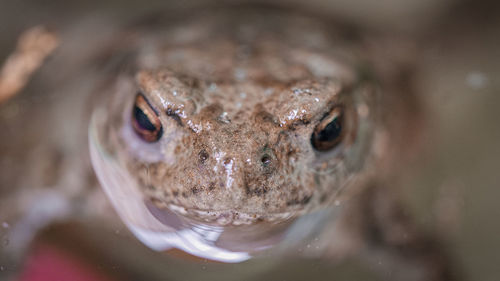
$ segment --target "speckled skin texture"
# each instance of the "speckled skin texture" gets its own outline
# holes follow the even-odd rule
[[[125,165],[146,198],[162,208],[167,208],[198,219],[228,223],[247,223],[255,221],[289,218],[331,201],[339,191],[347,185],[352,175],[362,169],[364,160],[368,155],[369,138],[366,128],[359,128],[359,119],[376,118],[367,115],[368,105],[354,95],[364,85],[364,95],[373,95],[372,90],[367,90],[367,83],[361,82],[355,69],[361,63],[362,51],[358,43],[346,38],[329,23],[320,23],[316,19],[292,14],[268,12],[227,13],[216,11],[209,13],[201,13],[180,21],[148,28],[151,35],[133,39],[133,44],[127,52],[126,65],[107,91],[113,96],[107,127],[107,146],[117,154],[119,161]],[[164,132],[159,141],[152,143],[143,142],[131,129],[131,110],[136,93],[142,93],[159,115]],[[346,109],[343,141],[331,151],[316,151],[311,144],[311,135],[320,121],[337,105]],[[360,150],[363,145],[365,153],[355,153],[350,150]]]

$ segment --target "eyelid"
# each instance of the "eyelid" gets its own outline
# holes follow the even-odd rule
[[[158,111],[152,106],[144,95],[140,92],[136,95],[135,101],[135,105],[137,106],[146,114],[148,118],[157,118],[159,115]],[[153,113],[155,114],[153,116],[152,112]]]
[[[330,109],[319,122],[315,129],[316,132],[319,129],[318,126],[323,124],[323,125],[327,125],[335,119],[344,114],[344,109],[343,105],[336,105]],[[325,126],[324,127],[320,130],[324,129]]]
[[[311,136],[311,143],[314,148],[319,151],[328,151],[335,148],[337,146],[342,142],[346,134],[346,131],[344,119],[344,107],[341,105],[335,105],[318,123],[315,127]],[[330,124],[335,121],[336,119],[339,127],[338,132],[333,136],[333,140],[328,137],[328,139],[321,139],[326,136],[322,134],[330,125]]]

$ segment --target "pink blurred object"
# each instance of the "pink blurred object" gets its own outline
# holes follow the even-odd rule
[[[94,268],[83,260],[70,254],[49,245],[40,245],[35,247],[26,261],[23,272],[20,276],[19,281],[104,281],[116,281],[112,279],[99,272]]]

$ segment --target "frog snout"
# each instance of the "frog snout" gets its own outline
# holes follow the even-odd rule
[[[269,175],[279,167],[278,159],[276,153],[270,148],[265,145],[255,145],[255,143],[233,143],[233,144],[210,149],[205,146],[205,147],[198,150],[196,162],[198,167],[210,170],[222,176],[230,174],[234,177],[248,177],[249,174],[256,175],[262,174]]]

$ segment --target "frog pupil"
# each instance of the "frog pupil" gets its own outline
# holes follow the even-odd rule
[[[342,131],[342,127],[340,121],[338,117],[337,117],[329,123],[322,131],[320,131],[317,137],[317,141],[324,142],[330,142],[335,140],[341,135]]]
[[[134,110],[133,111],[134,117],[137,123],[140,127],[141,129],[153,132],[156,130],[155,126],[153,125],[147,116],[138,106],[134,106]]]
[[[311,137],[311,143],[313,147],[317,150],[322,151],[326,151],[331,149],[335,147],[341,141],[344,134],[343,121],[343,109],[340,107],[336,107],[327,115],[323,119],[316,127]]]

